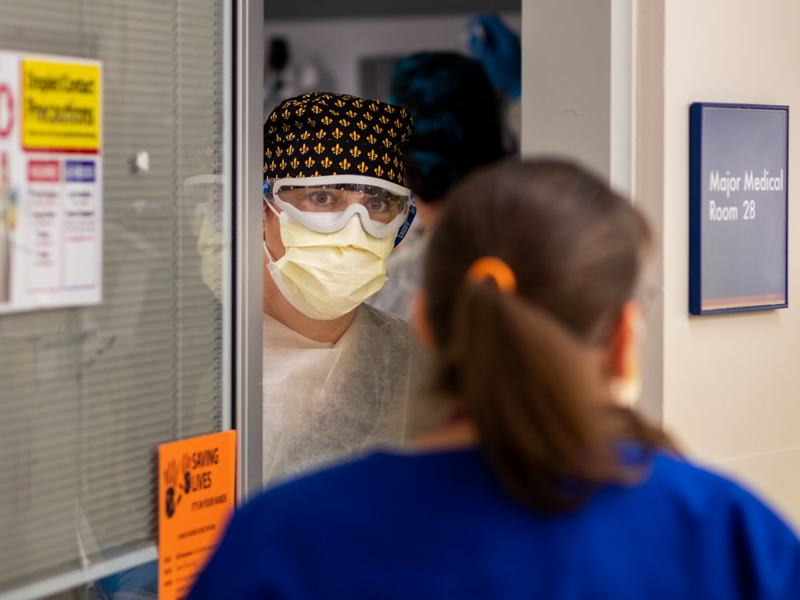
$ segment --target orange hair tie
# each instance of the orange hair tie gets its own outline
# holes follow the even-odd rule
[[[472,263],[467,272],[467,280],[475,283],[480,282],[488,278],[494,279],[499,289],[504,293],[515,293],[517,289],[517,283],[516,278],[512,270],[505,262],[498,258],[491,256],[486,256],[478,259]]]

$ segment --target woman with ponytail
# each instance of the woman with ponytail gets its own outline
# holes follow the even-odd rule
[[[649,227],[638,210],[580,167],[559,161],[508,162],[474,173],[451,191],[445,214],[430,243],[424,285],[416,306],[415,327],[435,356],[436,378],[428,395],[417,402],[425,413],[434,408],[447,415],[447,424],[422,436],[412,448],[388,450],[272,489],[237,512],[218,551],[198,580],[191,598],[251,598],[522,599],[800,599],[800,541],[779,518],[746,490],[681,458],[667,436],[627,407],[637,386],[636,348],[639,314],[634,292],[652,240]]]

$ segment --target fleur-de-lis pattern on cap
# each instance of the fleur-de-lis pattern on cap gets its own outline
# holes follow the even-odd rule
[[[273,111],[264,126],[264,178],[305,177],[333,175],[370,175],[405,186],[403,168],[403,146],[413,134],[413,122],[405,109],[375,100],[365,100],[352,96],[327,93],[312,93],[285,100]],[[304,159],[282,160],[283,156],[292,157],[297,151]],[[380,145],[380,153],[369,148],[375,145]],[[359,158],[352,162],[343,157]],[[385,169],[391,163],[395,168]],[[312,167],[320,169],[309,172]]]

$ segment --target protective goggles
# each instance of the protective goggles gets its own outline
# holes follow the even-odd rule
[[[416,210],[411,192],[405,187],[372,177],[351,175],[335,175],[309,178],[293,178],[264,181],[264,193],[273,196],[267,200],[310,229],[320,233],[332,233],[341,229],[357,214],[365,231],[376,238],[384,238],[395,235],[395,246],[401,241],[413,220]]]

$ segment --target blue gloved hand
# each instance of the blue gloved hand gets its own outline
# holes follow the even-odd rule
[[[498,87],[506,92],[511,99],[518,99],[521,94],[521,44],[519,36],[508,29],[496,15],[483,15],[472,18],[468,24],[469,36],[469,47],[470,55],[482,63],[491,81]]]

